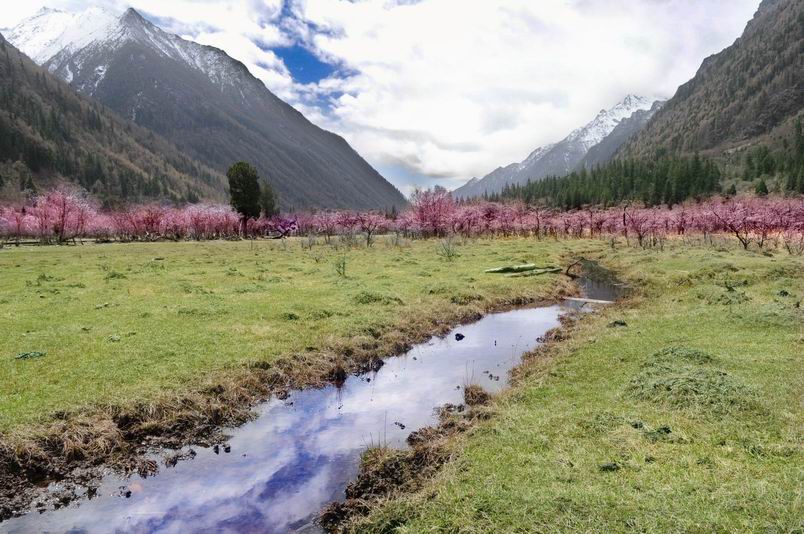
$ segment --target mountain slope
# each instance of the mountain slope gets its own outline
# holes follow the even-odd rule
[[[453,191],[454,198],[472,198],[494,193],[501,191],[507,185],[519,183],[520,177],[534,167],[542,157],[552,149],[554,145],[536,148],[522,163],[514,163],[504,167],[500,167],[490,173],[481,179],[477,178],[473,178],[459,188]]]
[[[81,185],[106,201],[123,199],[133,201],[161,198],[180,200],[194,200],[201,198],[220,200],[225,198],[225,176],[191,159],[166,140],[121,118],[101,105],[79,95],[69,86],[36,65],[0,35],[0,193],[7,197],[19,196],[22,190],[52,185],[65,179]]]
[[[790,123],[804,107],[804,2],[800,0],[764,0],[740,38],[732,45],[721,52],[705,59],[693,79],[678,88],[676,93],[637,136],[619,151],[622,157],[650,157],[659,152],[679,153],[706,152],[716,155],[737,146],[750,144],[776,128]]]
[[[25,52],[84,94],[92,96],[133,121],[168,138],[190,155],[222,171],[235,161],[246,160],[255,165],[277,190],[283,207],[378,208],[403,205],[405,201],[401,194],[352,149],[345,140],[312,124],[300,113],[274,95],[240,63],[216,48],[201,45],[164,32],[130,9],[121,16],[95,9],[72,17],[53,10],[45,10],[15,27],[8,40],[18,43]]]
[[[656,101],[650,109],[646,110],[637,110],[629,117],[624,119],[604,138],[597,144],[589,149],[587,153],[578,165],[576,169],[581,169],[585,168],[589,169],[606,163],[610,161],[621,146],[644,128],[649,121],[663,105],[665,101]]]
[[[454,191],[453,195],[458,198],[469,198],[486,194],[500,193],[506,185],[524,184],[529,180],[537,180],[549,176],[563,176],[574,170],[590,149],[605,139],[621,121],[629,117],[637,111],[650,109],[653,103],[649,99],[628,94],[625,99],[609,110],[601,110],[595,118],[588,124],[571,132],[567,137],[558,143],[537,149],[523,162],[498,169],[481,179],[472,181]]]

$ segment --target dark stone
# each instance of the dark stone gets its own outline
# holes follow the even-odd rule
[[[599,465],[599,470],[602,472],[612,472],[617,471],[620,469],[620,465],[618,463],[614,462],[610,462],[608,463],[604,463]]]

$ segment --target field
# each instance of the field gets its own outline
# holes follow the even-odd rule
[[[476,314],[522,297],[533,299],[549,298],[557,290],[556,275],[516,280],[482,274],[485,268],[515,262],[558,264],[560,256],[577,247],[574,243],[519,240],[481,240],[454,247],[458,257],[449,258],[438,240],[395,243],[382,239],[374,247],[337,248],[300,239],[287,242],[222,241],[7,248],[0,252],[0,407],[0,432],[48,422],[56,412],[160,400],[165,394],[181,394],[234,373],[248,363],[303,359],[310,368],[331,366],[333,359],[361,348],[378,350],[379,357],[399,350],[404,344],[467,315]],[[43,356],[20,360],[18,355],[44,352]]]
[[[615,241],[517,238],[406,241],[382,235],[373,247],[320,240],[174,242],[6,248],[0,251],[0,427],[3,450],[25,451],[36,465],[52,460],[55,473],[76,459],[111,461],[138,433],[119,434],[123,413],[137,413],[143,434],[160,434],[159,420],[181,430],[191,421],[226,422],[218,413],[234,401],[257,399],[236,389],[249,387],[247,377],[270,378],[272,389],[321,383],[374,357],[395,353],[451,325],[494,309],[541,300],[555,300],[573,289],[560,273],[520,279],[484,274],[484,268],[523,262],[563,266],[581,256],[596,259],[633,285],[635,291],[624,303],[589,316],[570,329],[570,338],[531,358],[519,369],[515,386],[492,401],[491,418],[448,440],[450,461],[432,477],[375,505],[371,514],[347,525],[357,531],[478,532],[670,530],[691,531],[794,530],[802,528],[802,411],[804,332],[800,302],[804,293],[804,259],[781,251],[747,252],[734,240],[716,240],[716,244],[685,245],[672,240],[648,251]],[[182,420],[170,416],[190,406],[207,407]],[[209,396],[219,398],[218,404],[203,405]]]
[[[627,303],[581,322],[567,342],[554,345],[548,353],[535,356],[522,367],[520,383],[494,402],[495,416],[448,444],[452,461],[416,493],[400,495],[376,508],[368,519],[353,525],[355,532],[546,532],[551,531],[800,532],[804,515],[800,493],[804,484],[802,450],[804,371],[804,319],[799,305],[804,295],[804,263],[783,254],[770,257],[732,249],[671,248],[666,251],[607,251],[599,259],[636,284],[637,294]]]

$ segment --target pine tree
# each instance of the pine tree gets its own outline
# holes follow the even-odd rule
[[[761,197],[767,196],[768,192],[768,188],[766,183],[764,179],[761,178],[759,182],[757,184],[755,189],[755,193],[759,196],[763,196]]]
[[[255,168],[249,164],[241,161],[231,166],[227,173],[227,177],[229,182],[230,198],[233,209],[239,213],[241,217],[241,225],[244,234],[247,220],[259,217],[261,209],[261,203],[260,178]]]
[[[263,216],[267,217],[271,217],[278,214],[279,211],[278,206],[277,196],[274,190],[269,183],[263,182],[261,186],[260,199],[260,204]]]

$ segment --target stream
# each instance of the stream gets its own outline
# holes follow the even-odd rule
[[[488,315],[474,323],[460,326],[442,338],[435,337],[400,356],[388,358],[378,371],[348,378],[342,386],[294,391],[284,400],[274,399],[257,407],[258,417],[240,427],[226,430],[231,439],[217,448],[191,447],[196,455],[145,479],[136,475],[126,478],[110,473],[103,479],[93,498],[84,497],[61,509],[29,514],[0,523],[0,531],[12,533],[50,532],[89,533],[290,532],[322,532],[313,520],[327,503],[343,498],[345,486],[357,475],[361,453],[372,444],[403,448],[410,432],[437,423],[436,408],[447,403],[462,404],[464,386],[475,382],[491,393],[506,387],[509,371],[520,362],[521,355],[537,347],[539,337],[559,324],[559,317],[573,309],[590,307],[569,302],[558,305],[521,309]],[[582,278],[579,282],[588,298],[612,300],[617,297],[616,287]],[[153,456],[162,464],[163,456]]]

